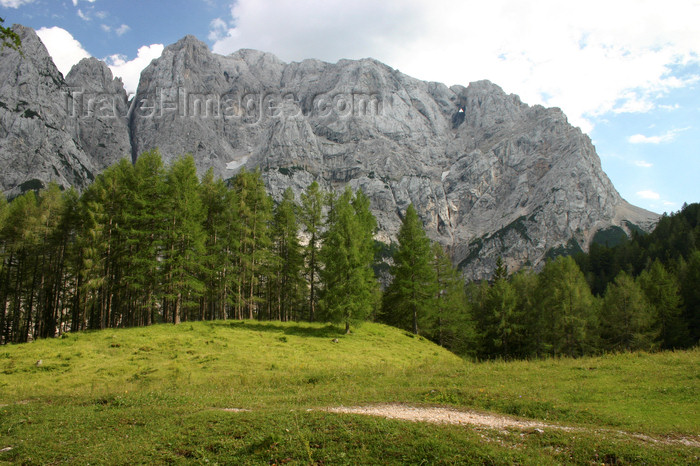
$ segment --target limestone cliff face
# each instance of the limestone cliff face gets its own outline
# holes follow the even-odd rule
[[[66,83],[70,86],[72,93],[72,118],[76,124],[76,140],[91,158],[97,171],[101,171],[117,162],[122,158],[132,159],[130,135],[128,126],[129,120],[129,104],[122,80],[113,77],[110,69],[105,63],[95,58],[85,58],[73,67],[66,77]]]
[[[67,129],[97,172],[125,151],[127,137],[134,155],[158,146],[167,162],[187,152],[194,156],[200,173],[210,168],[220,177],[231,178],[241,167],[260,168],[270,191],[278,198],[289,185],[298,193],[314,180],[329,190],[349,185],[362,189],[369,197],[380,228],[378,239],[390,241],[399,229],[402,214],[411,202],[415,205],[431,237],[447,246],[467,278],[490,277],[497,257],[502,256],[512,272],[525,265],[539,267],[547,255],[588,246],[595,232],[614,226],[627,230],[633,225],[649,230],[659,216],[625,203],[605,175],[590,139],[569,124],[561,110],[526,105],[488,80],[454,87],[416,80],[372,59],[342,60],[334,64],[311,60],[288,64],[267,53],[244,49],[228,56],[212,54],[204,43],[189,35],[167,49],[143,71],[136,95],[123,120],[85,118]],[[123,90],[97,62],[80,63],[68,76],[72,86],[86,89],[95,82],[127,108]],[[73,183],[80,186],[89,180],[76,179]],[[2,148],[2,158],[12,152]],[[17,184],[5,183],[4,190]]]
[[[0,168],[0,188],[11,196],[32,189],[40,189],[53,180],[65,188],[72,185],[83,186],[92,181],[95,171],[91,157],[86,154],[74,138],[76,131],[76,120],[69,117],[70,90],[63,77],[57,69],[45,48],[33,30],[20,26],[14,26],[13,30],[21,37],[23,55],[9,48],[0,49]]]

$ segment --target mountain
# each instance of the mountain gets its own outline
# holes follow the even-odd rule
[[[71,176],[71,170],[17,172],[12,166],[0,182],[3,190],[16,190],[29,175],[43,183],[54,178],[64,185],[85,186],[95,174],[128,151],[132,157],[158,146],[167,163],[185,152],[193,154],[200,174],[211,167],[218,176],[229,179],[243,166],[249,169],[260,168],[268,188],[277,199],[289,185],[298,193],[314,180],[329,190],[348,185],[365,190],[379,224],[378,239],[387,242],[394,238],[408,204],[414,203],[431,238],[445,244],[468,278],[489,277],[499,255],[513,272],[524,265],[539,267],[548,256],[587,248],[597,232],[610,230],[650,229],[659,216],[624,202],[603,171],[590,138],[569,124],[560,109],[527,105],[487,80],[456,87],[417,80],[372,59],[342,60],[334,64],[313,60],[285,64],[272,54],[244,49],[227,56],[215,55],[197,38],[188,36],[170,46],[142,72],[136,96],[128,103],[120,82],[113,79],[106,66],[93,59],[79,63],[64,81],[39,42],[32,57],[33,68],[27,68],[15,52],[3,49],[0,76],[23,66],[22,75],[27,82],[56,81],[27,105],[56,107],[68,86],[79,115],[55,112],[66,145],[73,144],[76,159],[85,158],[85,177]],[[3,132],[24,117],[8,97],[16,88],[2,80]],[[16,132],[0,133],[0,157],[4,160],[28,158],[26,153],[9,144]],[[60,146],[43,143],[45,164],[60,165],[66,151]],[[27,29],[21,28],[30,43],[38,41]],[[84,100],[98,102],[91,113]]]
[[[0,167],[0,189],[12,196],[27,190],[44,188],[50,179],[65,187],[72,186],[83,187],[92,181],[96,172],[92,155],[85,152],[74,137],[78,130],[78,121],[70,116],[72,106],[70,102],[71,90],[61,74],[55,66],[45,47],[32,29],[15,25],[12,29],[20,36],[22,43],[22,55],[9,48],[0,49]]]

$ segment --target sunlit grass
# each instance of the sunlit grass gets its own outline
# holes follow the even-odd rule
[[[609,355],[593,358],[481,363],[467,362],[422,338],[389,327],[368,323],[346,336],[338,327],[314,324],[218,321],[77,333],[58,339],[0,347],[0,409],[0,451],[0,461],[27,462],[103,462],[112,463],[194,461],[265,463],[271,461],[343,463],[372,462],[460,462],[531,463],[590,462],[610,460],[687,463],[700,454],[696,447],[640,441],[627,433],[641,433],[662,439],[683,437],[697,440],[700,429],[700,351]],[[578,427],[577,434],[555,431],[540,433],[511,431],[499,432],[460,426],[441,426],[321,412],[323,407],[385,402],[452,406],[496,412]],[[251,411],[229,412],[220,408],[239,408]]]

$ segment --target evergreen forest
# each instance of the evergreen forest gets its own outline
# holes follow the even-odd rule
[[[458,354],[481,359],[587,355],[610,351],[675,349],[694,346],[700,337],[700,204],[685,206],[678,213],[663,216],[652,234],[635,233],[612,246],[594,243],[588,253],[550,260],[539,273],[524,269],[510,276],[501,259],[491,280],[466,284],[441,245],[431,242],[413,205],[406,210],[396,243],[388,247],[374,240],[377,225],[366,196],[360,191],[323,192],[315,181],[297,199],[289,188],[276,204],[266,191],[260,172],[241,171],[229,181],[214,178],[211,170],[199,179],[192,156],[184,156],[166,168],[157,149],[142,154],[134,164],[124,159],[104,172],[82,193],[52,185],[38,193],[28,191],[9,202],[0,195],[0,344],[18,343],[85,330],[204,320],[237,319],[332,322],[343,325],[346,332],[366,320],[381,321],[432,340]],[[378,276],[387,266],[391,279],[382,290]]]

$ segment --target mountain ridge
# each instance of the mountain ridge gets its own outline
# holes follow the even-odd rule
[[[290,185],[297,195],[315,179],[324,189],[336,189],[346,184],[366,191],[379,224],[378,239],[387,243],[394,238],[407,205],[414,203],[430,237],[446,246],[467,278],[488,278],[499,255],[513,272],[523,266],[539,267],[554,253],[587,248],[596,232],[615,227],[630,232],[630,224],[649,231],[659,216],[624,202],[603,171],[590,138],[569,124],[561,109],[528,105],[489,81],[477,81],[466,86],[420,81],[374,59],[340,60],[334,64],[311,59],[286,64],[270,53],[243,48],[227,56],[215,54],[194,36],[186,36],[166,49],[143,70],[134,101],[126,102],[122,84],[94,59],[78,63],[64,80],[53,66],[26,71],[26,79],[43,72],[66,84],[39,98],[59,105],[50,98],[70,87],[72,102],[82,99],[80,118],[58,111],[56,118],[65,118],[67,139],[76,147],[75,159],[85,158],[86,176],[72,178],[45,173],[35,178],[42,183],[55,178],[60,184],[81,187],[113,161],[158,147],[167,163],[184,153],[193,154],[200,174],[210,168],[223,179],[233,177],[241,167],[260,168],[268,189],[276,199]],[[18,191],[18,182],[0,180],[3,191]],[[17,121],[17,113],[1,108],[3,120]],[[101,113],[84,108],[85,97],[90,97]],[[18,153],[0,146],[0,157]],[[11,139],[15,133],[6,130],[0,141]],[[36,55],[50,59],[44,49]],[[3,49],[3,56],[14,53]],[[46,148],[47,161],[52,149]]]

